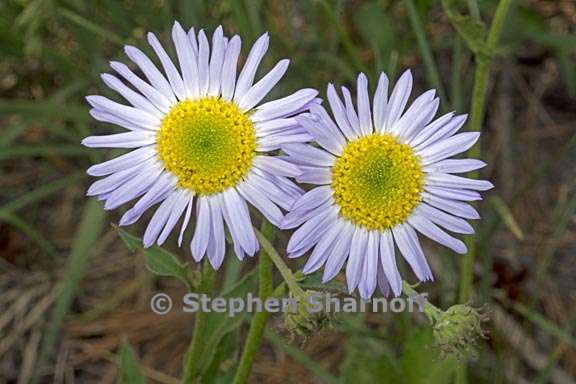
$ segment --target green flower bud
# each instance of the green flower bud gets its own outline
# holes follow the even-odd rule
[[[479,338],[485,338],[486,334],[482,328],[482,322],[488,321],[488,317],[484,312],[482,308],[477,309],[467,304],[459,304],[451,307],[443,313],[439,311],[429,315],[433,322],[433,333],[436,344],[440,350],[442,357],[452,355],[460,359],[475,355],[475,347]]]
[[[284,315],[284,328],[289,331],[292,336],[297,335],[307,338],[314,333],[330,325],[332,319],[330,315],[323,310],[318,311],[312,310],[310,305],[312,297],[317,297],[324,294],[317,291],[305,291],[305,296],[296,296],[290,293],[290,297],[295,304],[292,311],[287,311]]]

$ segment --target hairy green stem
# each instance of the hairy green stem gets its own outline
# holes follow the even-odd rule
[[[203,352],[202,337],[206,324],[205,313],[202,311],[197,311],[193,331],[192,341],[185,356],[183,383],[193,383],[194,379],[198,372],[198,366],[197,364],[200,360]],[[214,277],[214,272],[207,259],[206,261],[205,259],[199,291],[202,293],[209,293],[212,289]]]
[[[252,319],[247,337],[240,361],[233,382],[235,384],[246,383],[250,373],[254,360],[256,354],[260,346],[268,318],[270,314],[265,310],[255,313]],[[259,256],[259,276],[259,297],[263,302],[273,294],[273,285],[272,276],[273,278],[272,263],[269,254],[269,248],[262,246]],[[264,220],[262,227],[262,232],[255,231],[262,245],[262,238],[263,236],[268,244],[273,240],[275,233],[273,226]]]
[[[473,94],[471,104],[471,114],[469,128],[470,131],[480,131],[481,125],[484,115],[486,93],[489,77],[491,58],[478,54],[476,58],[478,63],[476,67]],[[459,292],[459,302],[468,302],[472,286],[474,257],[475,257],[474,239],[471,236],[465,239],[468,247],[468,253],[464,256],[461,269],[461,280]],[[511,4],[511,0],[500,0],[488,35],[486,44],[489,52],[494,52],[496,48],[504,23],[505,18]],[[477,145],[470,149],[468,153],[470,157],[479,157],[481,148]]]
[[[296,278],[288,266],[284,262],[282,258],[276,251],[270,241],[266,238],[265,234],[260,232],[256,230],[256,235],[262,247],[267,253],[271,260],[272,260],[282,276],[292,294],[301,297],[305,297],[306,295],[304,291],[298,284]]]

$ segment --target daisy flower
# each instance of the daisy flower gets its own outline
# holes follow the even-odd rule
[[[309,274],[324,266],[323,281],[332,280],[347,261],[346,278],[350,294],[357,288],[362,298],[370,298],[378,285],[383,294],[401,295],[402,281],[396,262],[395,244],[420,281],[433,280],[432,273],[420,245],[417,232],[459,253],[466,253],[465,244],[445,231],[471,235],[473,228],[463,219],[479,219],[477,211],[466,202],[481,199],[479,192],[492,188],[491,182],[453,175],[478,169],[486,165],[481,160],[449,158],[469,149],[479,138],[478,132],[457,133],[468,116],[449,113],[434,120],[439,104],[434,90],[423,93],[406,109],[413,82],[411,73],[406,70],[388,96],[388,77],[381,73],[371,109],[366,76],[360,74],[357,81],[357,109],[353,104],[350,91],[342,86],[343,102],[332,84],[328,85],[327,96],[335,120],[320,105],[312,106],[309,113],[303,113],[297,119],[321,148],[303,143],[292,143],[281,146],[287,158],[301,168],[302,174],[296,178],[299,182],[318,185],[296,200],[280,226],[285,229],[301,226],[291,237],[287,249],[289,257],[297,258],[314,248],[304,267],[304,273]]]
[[[111,210],[136,199],[135,203],[121,218],[120,225],[129,225],[137,221],[152,206],[159,204],[147,227],[143,239],[144,247],[163,244],[182,217],[177,243],[181,245],[184,232],[191,222],[196,221],[190,248],[194,259],[199,262],[206,253],[213,268],[218,269],[225,255],[225,225],[231,235],[236,255],[241,259],[255,254],[259,247],[252,225],[247,202],[251,204],[273,224],[278,225],[284,216],[280,208],[288,209],[303,191],[286,178],[299,175],[299,168],[282,159],[268,154],[283,144],[309,141],[312,137],[294,120],[294,115],[303,111],[316,102],[317,90],[303,89],[280,99],[260,104],[286,72],[289,60],[281,60],[263,77],[255,82],[255,75],[269,45],[269,37],[265,33],[253,45],[238,76],[237,65],[241,49],[241,37],[226,38],[220,26],[214,31],[210,44],[204,30],[186,32],[176,21],[171,32],[179,67],[169,56],[154,34],[146,35],[163,71],[137,47],[125,46],[125,53],[144,75],[139,76],[121,62],[111,62],[111,67],[118,75],[102,74],[103,81],[131,105],[122,104],[101,96],[88,96],[87,100],[92,107],[90,113],[96,120],[124,127],[129,132],[85,138],[82,143],[91,148],[128,148],[134,150],[108,161],[90,167],[87,174],[103,178],[91,184],[87,194],[105,201],[105,209]]]

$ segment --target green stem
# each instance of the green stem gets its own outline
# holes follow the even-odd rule
[[[471,104],[471,114],[469,128],[470,131],[480,131],[484,115],[486,93],[489,77],[491,58],[481,55],[477,55],[478,64],[475,72],[475,76],[473,94]],[[475,254],[474,241],[473,237],[470,236],[465,239],[469,250],[463,259],[461,271],[461,280],[459,294],[459,302],[466,302],[469,300],[472,287],[473,267]],[[487,38],[487,48],[489,52],[494,52],[498,42],[507,13],[511,4],[511,0],[500,0]],[[481,148],[477,145],[470,149],[469,154],[470,157],[479,157]]]
[[[260,346],[268,318],[270,314],[267,311],[263,310],[255,313],[252,319],[247,337],[240,361],[233,382],[235,384],[246,383],[250,373],[254,360],[256,354]],[[272,295],[273,285],[272,276],[273,278],[272,263],[270,259],[268,248],[263,246],[259,255],[259,297],[264,304],[266,299]],[[275,234],[273,226],[264,220],[262,227],[262,233],[255,231],[262,245],[261,236],[265,238],[267,243],[270,244],[269,240],[273,241]]]
[[[200,360],[204,349],[202,345],[203,335],[206,324],[206,314],[202,311],[197,311],[193,331],[192,341],[185,356],[184,369],[184,374],[183,383],[192,383],[198,372],[198,368],[197,364]],[[201,293],[209,293],[212,289],[214,277],[214,272],[207,259],[204,261],[203,270],[199,291]]]
[[[432,322],[439,317],[443,312],[443,311],[432,304],[428,301],[425,301],[424,306],[424,312]],[[408,298],[415,296],[419,296],[419,293],[407,282],[403,280],[403,288],[402,293]]]
[[[428,42],[424,28],[419,16],[413,0],[404,0],[406,5],[411,24],[415,33],[426,71],[427,77],[431,84],[437,91],[443,105],[445,105],[446,99],[445,91],[440,79],[439,73],[432,54],[432,51]]]
[[[258,239],[262,247],[267,253],[270,258],[274,263],[276,267],[279,271],[287,285],[290,291],[296,296],[305,297],[306,295],[304,291],[298,284],[296,278],[288,266],[284,262],[282,258],[276,251],[270,241],[266,238],[265,234],[255,230]]]

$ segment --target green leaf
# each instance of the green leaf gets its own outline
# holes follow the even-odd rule
[[[183,282],[188,286],[192,285],[189,278],[187,264],[185,263],[181,263],[176,256],[160,247],[155,246],[144,249],[142,241],[138,238],[118,227],[115,227],[124,243],[126,244],[130,251],[134,252],[138,250],[143,250],[147,269],[154,274],[158,276],[175,277]]]
[[[227,356],[217,356],[220,346],[224,341],[225,336],[230,334],[241,326],[247,315],[245,311],[240,313],[236,313],[234,317],[229,317],[228,313],[220,313],[210,312],[205,314],[207,318],[203,336],[205,348],[198,370],[202,376],[202,382],[212,382],[214,375],[218,376],[218,370],[213,368],[219,365],[216,357],[222,359],[230,356],[235,352],[233,351]],[[248,293],[253,291],[255,278],[255,270],[252,270],[234,285],[224,291],[217,296],[221,297],[228,298],[246,297]]]
[[[120,377],[118,382],[122,384],[143,384],[146,382],[143,374],[139,365],[137,357],[134,351],[130,345],[125,341],[121,345],[119,350],[120,364]]]
[[[461,15],[456,11],[452,0],[442,0],[442,4],[451,23],[466,43],[470,50],[474,52],[479,58],[489,58],[494,54],[488,47],[486,43],[487,28],[483,22],[475,19],[470,16]]]

